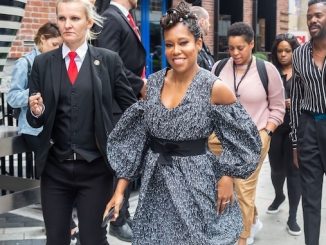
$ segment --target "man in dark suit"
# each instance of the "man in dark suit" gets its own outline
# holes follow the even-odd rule
[[[58,24],[64,43],[59,49],[39,56],[35,59],[31,76],[29,105],[30,109],[27,115],[28,122],[34,127],[44,126],[43,130],[37,139],[40,146],[36,152],[37,173],[41,176],[41,198],[47,238],[47,245],[70,245],[70,222],[73,205],[75,202],[79,221],[80,241],[82,245],[107,245],[106,228],[101,226],[105,205],[112,195],[113,181],[113,172],[107,167],[106,146],[107,136],[113,128],[113,98],[123,111],[135,102],[136,98],[124,73],[122,61],[117,54],[108,50],[93,47],[87,44],[87,37],[92,35],[90,29],[94,23],[101,18],[94,11],[88,0],[59,0],[57,4],[57,12]]]
[[[105,19],[103,27],[100,34],[95,42],[96,46],[105,48],[117,52],[121,58],[126,68],[125,72],[135,94],[138,98],[144,96],[144,86],[146,81],[144,71],[146,59],[146,52],[144,47],[141,42],[140,33],[137,26],[132,24],[133,19],[131,15],[129,15],[129,11],[137,7],[137,0],[112,0],[109,7],[104,11],[103,16]]]
[[[146,80],[145,77],[145,68],[146,52],[141,42],[140,33],[132,16],[129,11],[137,7],[137,0],[112,0],[109,6],[102,15],[106,19],[100,34],[95,42],[95,45],[101,47],[109,49],[117,52],[121,58],[125,66],[125,71],[128,79],[133,89],[135,95],[139,98],[144,97]],[[131,241],[132,233],[130,226],[129,212],[128,211],[129,204],[128,200],[130,195],[130,189],[126,192],[124,205],[121,210],[119,217],[115,222],[111,222],[109,233],[123,241]],[[122,113],[121,109],[115,104],[114,107],[114,120],[118,121]]]

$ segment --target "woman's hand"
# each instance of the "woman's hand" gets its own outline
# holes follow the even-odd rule
[[[223,212],[227,205],[231,204],[234,200],[233,189],[233,178],[228,176],[223,176],[218,182],[216,185],[217,193],[217,210],[220,215]]]
[[[108,214],[112,207],[113,208],[114,208],[113,216],[111,220],[110,218],[110,221],[114,221],[118,218],[120,209],[121,209],[123,202],[124,197],[123,193],[115,193],[111,199],[106,206],[106,208],[103,217],[103,219],[104,221],[104,217]]]
[[[293,148],[293,163],[296,168],[299,169],[299,165],[298,154],[296,147],[294,150]]]
[[[40,93],[33,93],[29,98],[29,105],[30,109],[34,115],[38,117],[42,114],[44,110],[44,106],[42,97]]]
[[[290,109],[291,101],[290,99],[286,99],[285,102],[286,109]]]
[[[117,184],[114,195],[113,196],[106,206],[105,213],[104,211],[103,220],[105,217],[109,212],[111,208],[114,208],[114,214],[112,219],[110,220],[114,221],[118,218],[120,209],[121,209],[123,203],[124,197],[124,193],[126,189],[128,186],[129,182],[128,180],[123,178],[119,178]]]

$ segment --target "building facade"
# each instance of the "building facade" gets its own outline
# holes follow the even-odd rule
[[[20,29],[17,34],[14,42],[13,43],[9,53],[8,58],[15,59],[19,58],[25,53],[29,52],[32,48],[34,44],[34,37],[37,32],[38,28],[43,24],[48,21],[56,22],[56,13],[55,8],[56,4],[56,0],[27,0],[26,3],[24,16],[21,25]]]
[[[256,34],[256,51],[270,51],[275,35],[289,30],[289,0],[208,0],[187,0],[203,7],[209,12],[211,27],[209,35],[205,38],[205,42],[211,49],[214,53],[216,59],[227,50],[226,40],[226,33],[228,26],[237,21],[243,21],[253,26]],[[162,39],[159,26],[159,19],[161,15],[165,13],[167,8],[177,4],[181,0],[140,0],[140,7],[135,13],[136,18],[142,32],[142,38],[148,53],[148,58],[147,62],[151,72],[154,71],[165,65],[164,54],[164,45],[162,45]],[[17,59],[23,54],[29,51],[33,45],[33,38],[38,28],[46,21],[56,21],[55,14],[55,10],[56,0],[27,0],[26,3],[25,13],[21,27],[11,48],[8,57],[12,59]]]

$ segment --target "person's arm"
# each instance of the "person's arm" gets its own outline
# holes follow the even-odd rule
[[[259,160],[261,148],[261,142],[257,128],[243,107],[236,99],[234,94],[226,84],[217,80],[212,89],[211,102],[212,100],[212,112],[211,116],[213,121],[214,131],[217,137],[221,142],[223,150],[215,165],[217,177],[221,176],[217,185],[217,207],[219,212],[222,212],[225,208],[227,204],[233,200],[233,178],[247,178],[257,167]]]
[[[300,104],[302,97],[302,87],[301,79],[295,67],[295,63],[293,62],[293,78],[291,85],[290,96],[291,100],[290,113],[290,121],[291,131],[290,136],[292,140],[293,152],[293,163],[298,169],[299,167],[297,148],[297,133],[298,121],[300,113]]]
[[[114,77],[114,96],[118,104],[122,111],[124,111],[137,101],[137,99],[134,94],[129,82],[125,75],[123,67],[124,67],[122,61],[119,56],[115,54],[114,60],[113,64],[115,65],[114,72],[115,72]]]
[[[143,98],[144,96],[144,92],[146,88],[146,81],[145,77],[144,79],[139,76],[138,76],[130,70],[125,67],[125,73],[128,80],[129,81],[134,93],[135,94],[137,98]]]
[[[233,188],[234,184],[234,178],[229,176],[222,176],[220,180],[217,182],[216,186],[217,194],[218,192],[217,199],[217,209],[218,213],[222,213],[227,206],[228,204],[233,203],[234,199],[234,192]]]
[[[106,18],[104,22],[103,27],[100,34],[97,39],[96,43],[98,47],[100,47],[108,49],[112,51],[114,51],[120,54],[121,48],[121,43],[125,40],[121,40],[122,37],[120,28],[116,28],[122,25],[113,17],[109,14],[107,13],[102,16]],[[130,70],[124,66],[124,72],[131,85],[136,97],[140,97],[144,95],[140,93],[142,92],[145,85],[143,79],[139,76],[135,74]]]
[[[29,105],[29,110],[27,110],[26,118],[30,126],[35,127],[33,128],[38,128],[44,125],[44,117],[45,105],[44,105],[42,96],[41,92],[40,79],[39,64],[43,62],[40,60],[40,56],[36,56],[33,65],[31,73],[31,79],[29,83],[29,97],[28,101]]]
[[[115,191],[112,197],[108,203],[107,203],[105,211],[103,217],[104,217],[107,215],[111,208],[114,208],[114,215],[112,219],[112,221],[114,221],[118,218],[120,209],[121,209],[124,197],[124,195],[125,191],[128,186],[129,182],[128,180],[123,178],[119,178],[117,184]]]
[[[222,176],[220,180],[217,183],[216,188],[218,193],[217,198],[217,209],[219,213],[222,213],[226,207],[229,203],[229,202],[233,202],[234,198],[233,194],[234,192],[233,187],[234,181],[233,177],[227,176]],[[217,80],[213,86],[211,100],[212,98],[212,103],[218,105],[227,105],[235,102],[236,98],[230,89],[224,84]]]
[[[96,40],[96,45],[99,47],[105,48],[115,52],[119,53],[121,48],[121,42],[124,40],[121,40],[121,29],[116,27],[119,27],[121,24],[113,17],[110,14],[104,13],[103,18],[104,16],[105,20],[103,24],[103,26],[99,35]]]
[[[274,132],[279,125],[282,124],[284,118],[285,112],[285,95],[283,83],[282,79],[278,71],[275,67],[275,66],[270,63],[265,62],[266,67],[268,76],[269,83],[268,84],[268,96],[267,94],[268,102],[268,108],[270,112],[268,117],[266,127],[265,125],[265,130],[268,132]]]
[[[16,61],[12,74],[12,77],[9,91],[7,95],[7,101],[9,105],[13,108],[18,108],[27,107],[28,105],[29,90],[28,87],[28,65],[26,59],[22,58],[21,58]]]

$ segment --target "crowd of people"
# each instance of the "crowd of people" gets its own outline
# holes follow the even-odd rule
[[[263,228],[255,202],[257,183],[264,158],[269,157],[272,184],[275,191],[275,198],[265,211],[270,214],[278,213],[286,197],[282,188],[287,179],[289,214],[286,226],[289,235],[299,236],[302,232],[297,220],[297,209],[302,196],[305,245],[319,245],[322,185],[326,167],[326,89],[324,85],[326,70],[326,0],[308,0],[307,25],[312,39],[300,46],[292,33],[279,33],[273,43],[270,62],[254,57],[253,50],[255,44],[253,27],[243,22],[232,23],[227,32],[229,58],[219,60],[213,56],[204,41],[210,26],[209,14],[203,7],[189,5],[183,0],[161,17],[160,21],[168,67],[150,75],[146,69],[146,54],[138,27],[130,11],[137,7],[137,0],[112,0],[104,13],[97,13],[93,0],[58,0],[56,5],[57,23],[45,23],[35,35],[35,48],[16,62],[7,102],[18,111],[18,128],[34,151],[37,174],[41,182],[41,201],[47,240],[47,245],[70,244],[76,229],[71,217],[75,207],[78,218],[78,238],[82,245],[107,244],[107,224],[101,224],[104,218],[110,214],[109,234],[132,244],[193,245],[239,245],[254,244],[256,234]],[[141,178],[137,210],[132,218],[129,212],[130,182]]]

